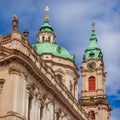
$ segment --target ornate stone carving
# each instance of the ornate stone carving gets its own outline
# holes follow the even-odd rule
[[[20,68],[13,66],[12,65],[9,69],[9,73],[12,74],[22,75],[21,74],[22,72]]]
[[[51,120],[52,120],[54,116],[53,117],[54,113],[54,105],[52,101],[48,96],[49,95],[44,94],[42,98],[43,99],[39,99],[42,100],[40,102],[42,103],[41,108],[42,108],[41,111],[41,119],[46,120],[44,119]]]
[[[20,76],[24,75],[23,76],[25,79],[26,81],[28,79],[28,75],[23,71],[22,72],[21,68],[14,66],[12,66],[10,67],[8,72],[10,73],[8,74],[15,74]]]
[[[60,109],[56,110],[56,120],[62,120],[67,114],[62,108],[58,108]]]
[[[73,72],[68,70],[67,69],[66,73],[72,76],[74,76]]]
[[[28,79],[28,75],[24,72],[22,72],[25,79],[27,80]]]

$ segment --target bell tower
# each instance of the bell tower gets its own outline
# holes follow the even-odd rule
[[[106,73],[104,69],[104,66],[103,55],[101,51],[101,50],[98,45],[97,40],[95,33],[95,28],[94,30],[95,23],[92,23],[92,33],[90,39],[90,44],[88,48],[85,51],[84,55],[81,69],[82,79],[82,90],[81,95],[80,104],[85,110],[88,114],[89,118],[89,120],[110,120],[110,113],[111,109],[107,99],[106,97],[106,93],[105,89],[106,85]]]

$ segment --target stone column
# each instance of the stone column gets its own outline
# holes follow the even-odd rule
[[[55,120],[62,120],[63,119],[62,116],[62,111],[61,110],[63,109],[60,108],[56,110],[55,111]]]
[[[24,116],[25,118],[26,114],[26,97],[27,99],[26,92],[26,79],[24,79],[23,84],[23,96],[22,103],[23,101],[22,110],[22,116]]]
[[[58,120],[57,117],[57,111],[55,111],[55,118],[54,116],[55,119],[53,120]]]
[[[30,116],[31,120],[35,120],[35,103],[36,99],[35,101],[35,96],[33,96],[32,103],[31,111],[30,114],[31,112]]]
[[[99,86],[98,89],[103,89],[102,82],[102,73],[98,73],[98,81],[99,79],[98,86]]]
[[[42,102],[38,101],[38,105],[37,114],[37,120],[40,120],[40,114],[41,110],[40,112],[41,108],[41,103]]]
[[[84,82],[85,84],[84,83],[85,87],[85,90],[88,91],[88,78],[84,80],[86,81]]]
[[[29,106],[29,99],[30,95],[29,94],[29,90],[27,90],[26,97],[26,111],[25,116],[27,120],[28,120],[28,114],[29,110],[28,112]]]
[[[5,81],[4,79],[0,79],[0,110],[1,112],[2,110],[2,106],[3,104],[2,103],[4,99],[2,96],[2,93]],[[2,113],[0,112],[0,116]],[[2,100],[2,98],[3,98],[3,99]]]
[[[78,101],[78,82],[76,80],[75,85],[75,97]]]
[[[38,106],[37,101],[35,98],[34,103],[34,120],[37,120],[37,109],[38,107],[37,104]]]
[[[36,99],[35,104],[35,119],[33,120],[37,120],[38,108],[38,101]]]
[[[37,120],[43,120],[43,118],[41,118],[42,115],[41,115],[43,111],[42,107],[43,107],[43,103],[42,103],[44,100],[43,100],[43,94],[40,94],[39,92],[37,96]],[[43,101],[42,101],[43,100]],[[44,114],[45,114],[45,113]]]
[[[86,75],[84,74],[82,74],[82,91],[88,90],[87,89],[87,85],[86,81],[88,81],[86,79]]]

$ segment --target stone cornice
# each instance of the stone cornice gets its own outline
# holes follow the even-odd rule
[[[111,108],[109,104],[107,99],[105,98],[99,97],[97,98],[84,99],[80,99],[79,102],[81,106],[89,106],[93,105],[91,106],[96,105],[104,105],[108,106],[108,110],[111,111]]]
[[[45,53],[38,55],[41,57],[44,55],[51,55],[53,59],[56,58],[61,58],[59,59],[63,60],[61,59],[66,60],[72,63],[78,72],[78,70],[79,70],[76,65],[75,62],[74,62],[71,60],[67,58],[62,58],[58,56],[55,56],[49,53]],[[45,61],[47,61],[46,59]]]
[[[4,48],[2,50],[6,51],[10,54],[9,57],[5,57],[4,59],[0,59],[0,61],[1,65],[5,63],[6,62],[12,62],[16,61],[20,64],[24,66],[29,72],[30,73],[38,80],[43,84],[44,84],[47,89],[53,91],[50,93],[53,93],[55,97],[56,95],[58,100],[59,99],[64,106],[66,106],[67,110],[70,111],[71,115],[72,113],[74,117],[79,120],[81,117],[81,120],[83,119],[87,120],[87,116],[85,112],[79,104],[77,100],[73,97],[69,93],[65,87],[61,85],[59,81],[56,79],[55,74],[50,70],[51,69],[47,70],[47,66],[41,62],[39,67],[37,66],[36,65],[34,61],[32,61],[32,59],[21,52],[17,50],[9,50],[3,47]],[[46,77],[45,75],[46,73]],[[69,98],[69,102],[68,100]]]

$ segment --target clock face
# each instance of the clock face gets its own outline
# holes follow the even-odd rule
[[[94,62],[90,62],[89,64],[88,62],[88,67],[90,70],[94,70],[96,67],[96,63]]]

